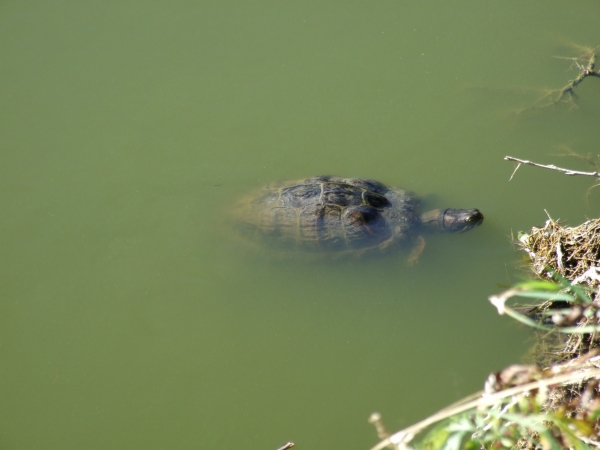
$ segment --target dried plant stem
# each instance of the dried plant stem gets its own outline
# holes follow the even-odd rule
[[[560,89],[551,90],[535,104],[527,108],[521,109],[518,112],[549,107],[557,104],[561,102],[570,102],[573,106],[577,106],[577,101],[578,97],[575,93],[574,88],[580,84],[585,78],[591,76],[600,77],[600,71],[595,71],[596,53],[600,46],[590,50],[585,54],[578,58],[560,58],[562,59],[573,60],[572,67],[575,66],[580,70],[578,76]],[[543,99],[548,99],[544,103]]]
[[[561,101],[568,95],[572,97],[576,97],[573,89],[584,80],[587,76],[595,76],[600,77],[600,73],[594,71],[596,58],[595,48],[588,54],[581,58],[587,58],[587,63],[585,66],[578,63],[576,60],[574,61],[580,70],[580,72],[577,77],[573,80],[571,80],[568,84],[558,91],[560,93],[552,103],[557,103]]]
[[[287,443],[281,447],[276,450],[286,450],[291,448],[294,447],[295,444],[293,442],[289,442]]]
[[[376,427],[377,434],[380,439],[387,439],[390,435],[387,429],[383,423],[382,418],[380,413],[375,412],[371,414],[368,421]]]
[[[381,450],[391,444],[396,446],[400,449],[406,449],[408,444],[416,434],[430,425],[457,414],[479,407],[492,405],[503,399],[516,395],[522,394],[537,389],[542,389],[558,385],[562,383],[576,383],[583,380],[600,377],[600,369],[589,369],[578,372],[563,374],[503,390],[493,394],[482,396],[474,401],[470,401],[452,408],[447,408],[418,423],[396,433],[374,446],[371,450]]]
[[[600,246],[600,219],[592,219],[576,227],[564,227],[550,218],[542,228],[533,227],[530,232],[521,236],[518,241],[518,245],[531,257],[531,267],[538,276],[546,277],[549,270],[559,273],[570,280],[585,281],[585,285],[595,288],[600,287],[600,277],[595,271],[599,264]],[[560,247],[560,253],[556,250]]]
[[[380,413],[375,412],[370,415],[368,422],[374,425],[376,429],[377,433],[379,439],[387,439],[391,436],[384,424]],[[391,450],[399,450],[398,447],[390,443],[387,447]]]
[[[517,162],[518,164],[510,178],[510,181],[522,163],[524,164],[546,169],[557,171],[562,173],[566,175],[573,176],[579,175],[580,176],[589,176],[593,177],[600,178],[600,172],[587,172],[579,171],[558,167],[554,165],[545,165],[526,160],[524,160],[509,156],[505,156],[503,160]]]

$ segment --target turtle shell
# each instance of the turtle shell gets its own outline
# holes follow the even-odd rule
[[[243,200],[235,209],[236,220],[244,236],[289,248],[295,248],[310,252],[321,251],[333,252],[375,249],[383,249],[410,240],[418,220],[416,213],[417,201],[411,193],[396,189],[390,189],[378,182],[370,180],[321,176],[269,186]]]

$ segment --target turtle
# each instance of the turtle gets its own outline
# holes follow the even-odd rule
[[[309,253],[323,253],[335,255],[350,254],[360,255],[373,251],[386,251],[394,248],[413,247],[410,259],[416,259],[425,245],[420,233],[424,231],[465,232],[479,226],[483,220],[483,214],[477,209],[436,209],[418,214],[419,200],[412,192],[396,188],[389,188],[377,181],[359,178],[346,178],[330,176],[317,176],[301,180],[290,181],[267,186],[241,200],[234,210],[235,220],[240,232],[249,239],[276,245],[287,250],[296,250]]]

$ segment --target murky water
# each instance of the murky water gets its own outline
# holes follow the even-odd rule
[[[0,447],[9,449],[120,448],[143,449],[249,448],[270,450],[292,439],[299,449],[368,448],[378,440],[366,417],[377,409],[393,430],[405,426],[482,387],[488,373],[520,359],[526,348],[527,330],[496,314],[485,298],[518,279],[518,253],[510,246],[510,232],[543,224],[547,213],[575,224],[598,213],[600,190],[584,195],[593,182],[523,166],[508,183],[514,165],[501,160],[506,154],[586,170],[585,164],[562,156],[565,147],[582,154],[595,153],[600,94],[598,79],[587,79],[578,87],[579,109],[565,105],[515,114],[543,94],[526,88],[560,88],[575,76],[567,61],[552,56],[578,56],[579,50],[569,45],[598,46],[596,2],[397,2],[355,3],[128,1],[112,2],[4,2],[0,6],[0,59],[2,107],[0,111],[0,308]],[[429,236],[418,265],[408,268],[400,255],[391,254],[377,259],[309,262],[293,257],[281,259],[243,245],[228,231],[226,215],[229,202],[262,184],[320,174],[366,177],[419,192],[426,206],[477,207],[487,216],[483,226],[463,236]]]

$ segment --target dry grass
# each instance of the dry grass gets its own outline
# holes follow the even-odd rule
[[[531,267],[535,274],[544,278],[552,279],[552,271],[575,283],[585,281],[586,285],[594,288],[600,286],[600,277],[595,274],[595,270],[600,264],[600,219],[589,220],[576,227],[564,227],[558,222],[550,218],[542,228],[532,228],[530,233],[521,235],[518,240],[518,244],[529,256],[531,260]]]

